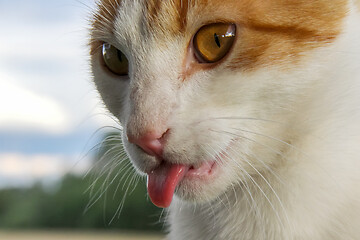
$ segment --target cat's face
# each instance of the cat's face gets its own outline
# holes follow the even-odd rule
[[[141,173],[150,174],[150,195],[159,194],[172,195],[171,184],[175,184],[177,196],[185,200],[199,202],[210,201],[235,186],[241,181],[250,181],[251,176],[273,169],[283,161],[279,154],[298,129],[294,125],[297,114],[301,113],[306,97],[323,73],[317,61],[328,62],[326,51],[320,50],[332,43],[341,32],[342,20],[346,13],[346,0],[227,0],[223,1],[207,0],[171,0],[101,0],[94,19],[91,42],[92,64],[96,85],[107,107],[120,121],[124,129],[123,140],[127,151],[133,163]],[[142,145],[146,138],[153,138],[152,143],[160,146]],[[158,205],[167,207],[169,201],[160,199]]]

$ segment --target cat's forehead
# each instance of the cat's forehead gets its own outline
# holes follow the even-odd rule
[[[106,41],[108,36],[118,35],[117,38],[124,42],[146,42],[151,35],[160,44],[164,41],[181,38],[188,42],[200,27],[209,23],[222,22],[236,23],[242,31],[242,42],[237,51],[238,58],[231,64],[237,68],[241,64],[251,68],[255,64],[273,59],[280,59],[282,56],[297,55],[301,52],[329,43],[341,33],[342,19],[347,15],[347,0],[341,0],[225,0],[100,0],[94,17],[92,37],[92,51],[98,47],[97,40]],[[276,57],[271,49],[276,49]]]
[[[251,24],[255,22],[260,22],[264,24],[280,25],[289,24],[295,25],[300,23],[305,27],[315,26],[321,22],[324,27],[333,27],[333,21],[345,14],[346,10],[346,0],[270,0],[266,1],[260,0],[225,0],[221,1],[215,0],[114,0],[100,0],[98,3],[98,9],[95,15],[95,27],[107,26],[110,29],[114,27],[114,21],[118,15],[128,15],[124,17],[131,21],[133,17],[139,17],[142,19],[134,19],[138,22],[142,22],[146,23],[146,27],[156,31],[157,30],[165,31],[169,33],[177,33],[186,31],[194,22],[209,21],[230,21]],[[142,16],[132,16],[135,10]]]

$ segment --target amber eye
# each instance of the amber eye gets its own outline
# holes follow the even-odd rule
[[[235,24],[219,23],[214,24],[206,25],[199,30],[194,37],[193,43],[195,51],[196,56],[200,62],[205,63],[213,63],[218,61],[225,57],[231,48],[233,44],[235,39],[236,29]]]
[[[107,68],[112,72],[117,75],[123,76],[128,75],[128,73],[129,65],[128,60],[124,54],[119,50],[110,44],[106,43],[105,42],[102,46],[102,54],[104,62]]]

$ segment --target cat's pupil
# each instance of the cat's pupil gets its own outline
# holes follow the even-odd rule
[[[220,42],[219,37],[216,32],[215,34],[214,32],[214,35],[215,41],[218,47],[220,48],[221,46]]]
[[[122,56],[122,52],[118,50],[117,51],[117,56],[121,63],[122,62],[123,62]]]

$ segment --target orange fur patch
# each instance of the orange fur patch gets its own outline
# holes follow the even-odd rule
[[[333,41],[341,33],[342,19],[346,16],[347,8],[347,0],[317,0],[313,1],[307,0],[273,0],[269,1],[257,0],[227,0],[225,5],[223,1],[211,0],[206,1],[197,1],[196,8],[189,12],[189,18],[196,18],[200,14],[206,16],[212,16],[213,21],[235,22],[238,27],[237,31],[238,39],[233,49],[233,57],[228,65],[229,68],[235,69],[252,70],[265,65],[281,64],[283,62],[297,62],[303,53],[317,47],[323,46]]]
[[[180,32],[184,32],[186,28],[187,22],[187,13],[190,6],[191,0],[174,0],[170,1],[158,0],[148,0],[145,1],[147,13],[147,22],[149,28],[155,31],[161,31],[164,33],[169,33],[176,34]]]

